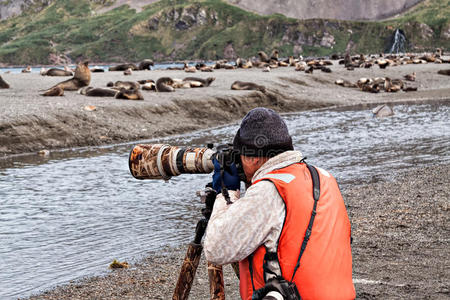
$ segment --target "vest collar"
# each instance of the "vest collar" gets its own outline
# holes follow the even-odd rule
[[[300,161],[303,157],[301,151],[287,151],[271,158],[260,167],[255,173],[252,179],[252,185],[256,181],[264,177],[268,173],[274,170],[283,168]]]

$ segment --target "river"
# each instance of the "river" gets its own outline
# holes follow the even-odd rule
[[[54,152],[49,157],[29,156],[17,156],[0,162],[0,262],[2,269],[0,276],[0,299],[13,299],[26,296],[81,277],[103,274],[108,271],[108,264],[114,259],[132,261],[143,257],[152,251],[188,243],[192,238],[194,227],[200,216],[201,203],[194,194],[210,180],[210,175],[182,175],[167,182],[154,180],[140,181],[133,178],[128,171],[128,152],[135,143],[131,143],[97,148],[85,148]],[[429,165],[450,163],[450,101],[432,104],[412,105],[403,104],[394,106],[395,116],[379,119],[373,117],[370,110],[353,108],[329,110],[320,110],[284,115],[296,148],[308,158],[308,162],[330,171],[337,179],[342,188],[358,184],[390,179],[392,175],[402,170]],[[233,124],[178,136],[143,142],[182,145],[203,146],[210,142],[219,143],[230,142],[239,124]]]

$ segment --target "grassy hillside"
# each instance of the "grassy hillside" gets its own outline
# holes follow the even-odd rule
[[[58,0],[38,12],[27,12],[20,16],[0,22],[0,63],[19,64],[44,64],[53,63],[60,58],[66,58],[74,61],[84,58],[99,62],[138,61],[145,58],[152,58],[156,60],[211,59],[236,56],[246,57],[255,55],[261,49],[269,52],[274,48],[279,48],[283,57],[294,54],[311,55],[328,55],[334,53],[344,53],[347,49],[354,53],[363,52],[379,52],[385,49],[395,29],[400,27],[406,34],[413,50],[433,49],[439,47],[450,48],[450,7],[450,0],[430,0],[418,6],[399,18],[382,22],[353,22],[315,19],[302,21],[285,17],[281,15],[261,16],[243,10],[219,0],[163,0],[150,5],[138,13],[127,6],[122,6],[102,14],[95,13],[99,8],[112,2],[108,0]]]

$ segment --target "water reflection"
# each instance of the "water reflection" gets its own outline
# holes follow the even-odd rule
[[[210,175],[185,175],[174,178],[168,182],[135,180],[128,172],[128,154],[131,144],[117,146],[52,153],[50,157],[16,157],[6,162],[0,172],[0,263],[3,267],[0,276],[0,299],[8,299],[26,295],[80,277],[104,272],[113,258],[130,260],[167,245],[172,246],[190,242],[196,221],[200,216],[201,205],[195,197],[195,192],[210,180]],[[395,116],[383,119],[374,119],[369,110],[343,110],[306,112],[284,116],[297,148],[301,150],[311,163],[329,170],[343,187],[378,180],[404,168],[449,162],[450,143],[449,102],[438,105],[395,105]],[[237,128],[236,124],[153,141],[179,145],[203,146],[210,142],[223,143],[231,141]]]

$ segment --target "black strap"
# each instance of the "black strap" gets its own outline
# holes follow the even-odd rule
[[[255,291],[255,288],[253,278],[253,257],[254,255],[252,254],[248,256],[248,258],[249,270],[251,279],[252,287],[253,291]]]
[[[312,211],[311,216],[305,235],[303,242],[301,246],[300,253],[291,279],[290,282],[293,282],[294,277],[296,273],[296,272],[300,266],[300,261],[303,254],[305,250],[311,234],[312,228],[316,214],[316,210],[318,201],[320,197],[320,182],[319,175],[315,167],[314,167],[307,164],[306,165],[310,172],[312,177],[313,185],[313,191],[314,203]]]

